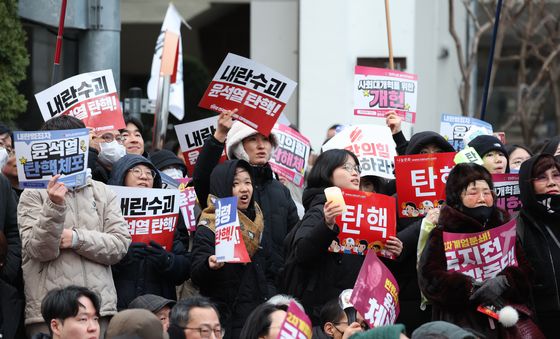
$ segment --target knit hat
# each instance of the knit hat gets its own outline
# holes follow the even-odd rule
[[[153,152],[149,155],[149,159],[154,165],[160,171],[167,167],[171,166],[175,166],[179,168],[183,172],[183,176],[187,175],[187,169],[184,163],[172,152],[165,149]]]
[[[147,310],[143,309],[127,309],[116,314],[111,320],[107,329],[106,338],[110,339],[115,337],[127,335],[134,335],[144,339],[167,339],[170,337],[163,330],[163,326],[159,319],[154,314]]]
[[[438,335],[438,338],[459,339],[476,339],[477,337],[472,333],[461,328],[454,324],[448,322],[442,321],[432,321],[424,324],[416,329],[412,334],[411,339],[424,338],[436,335]]]
[[[473,163],[459,163],[450,172],[446,184],[445,193],[446,191],[446,204],[456,209],[462,206],[461,193],[467,188],[469,184],[478,180],[485,180],[492,191],[493,189],[493,183],[491,174],[483,166]]]
[[[245,138],[260,133],[252,128],[239,121],[235,121],[232,126],[227,135],[226,142],[226,152],[229,159],[241,159],[249,162],[249,157],[244,148],[242,142]],[[271,132],[268,138],[273,148],[277,147],[277,141],[275,135]]]
[[[401,333],[405,333],[405,326],[401,324],[394,324],[396,325],[383,326],[374,328],[364,332],[360,332],[356,333],[349,338],[351,339],[396,339],[400,338]]]
[[[491,151],[499,151],[503,153],[508,158],[508,153],[505,148],[502,142],[497,138],[491,135],[479,135],[471,141],[468,145],[469,146],[473,147],[482,159],[484,155]]]
[[[176,302],[172,300],[167,299],[157,295],[151,294],[146,294],[137,297],[131,301],[128,307],[130,309],[144,309],[148,310],[153,313],[157,312],[166,306],[173,307]]]

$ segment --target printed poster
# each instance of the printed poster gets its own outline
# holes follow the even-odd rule
[[[172,250],[174,235],[174,231],[177,224],[179,213],[179,190],[171,189],[142,188],[118,186],[109,186],[116,194],[120,202],[121,211],[128,225],[128,230],[132,238],[132,242],[140,242],[149,244],[150,240],[154,240],[169,252]]]
[[[504,225],[484,231],[475,233],[455,233],[443,232],[443,237],[444,247],[447,264],[447,271],[453,271],[462,273],[471,277],[477,281],[482,282],[496,276],[504,269],[509,266],[517,266],[517,262],[515,250],[516,234],[516,219],[512,219]]]
[[[395,174],[397,179],[398,217],[403,218],[421,217],[427,215],[428,211],[434,208],[440,208],[445,202],[445,186],[449,173],[454,166],[454,158],[456,153],[451,152],[449,153],[440,153],[409,155],[399,156],[395,157]]]
[[[196,216],[195,212],[195,208],[197,201],[197,196],[194,187],[186,187],[190,179],[184,178],[179,180],[179,186],[180,198],[179,205],[187,230],[192,232],[196,230],[197,224]]]
[[[281,176],[286,178],[295,184],[299,187],[303,187],[305,174],[311,149],[309,140],[293,129],[287,126],[278,123],[272,131],[276,137],[278,145],[275,149],[269,162],[274,172]]]
[[[481,130],[480,134],[493,135],[492,125],[484,121],[475,118],[446,114],[441,115],[440,134],[454,147],[456,151],[461,151],[468,142],[464,142],[465,135],[470,131],[472,139],[478,135],[471,130]]]
[[[397,317],[400,311],[399,296],[399,287],[396,280],[387,267],[382,262],[379,258],[372,253],[368,253],[363,263],[356,281],[350,300],[356,310],[360,313],[364,315],[364,318],[372,328],[394,324]]]
[[[336,218],[336,223],[340,229],[338,239],[333,241],[329,248],[329,252],[359,255],[365,255],[370,250],[372,250],[381,256],[392,258],[392,254],[384,249],[386,240],[391,236],[396,236],[396,223],[395,198],[388,196],[374,193],[343,189],[342,191],[347,210],[340,216]]]
[[[296,83],[283,75],[265,66],[244,57],[229,53],[218,70],[198,106],[220,113],[226,110],[238,109],[236,118],[247,125],[267,136],[280,116],[295,88]]]
[[[36,94],[35,97],[44,120],[46,121],[61,114],[73,116],[83,121],[86,127],[91,128],[96,132],[126,128],[125,125],[116,87],[114,81],[112,71],[109,69],[100,71],[85,73],[80,74],[64,80]]]
[[[216,132],[218,116],[212,117],[191,122],[175,125],[175,130],[185,161],[188,173],[192,176],[195,165],[205,140]],[[220,160],[220,162],[226,161],[225,147]]]
[[[278,334],[277,339],[312,339],[312,324],[310,319],[304,311],[292,300],[289,305],[287,312],[286,317],[281,326]]]
[[[237,197],[233,196],[214,200],[215,208],[215,221],[216,225],[215,238],[216,249],[215,251],[218,262],[241,263],[251,262],[241,233],[240,224],[237,211]]]
[[[493,174],[492,177],[494,185],[494,191],[496,195],[496,206],[508,211],[512,215],[517,214],[520,210],[522,206],[522,203],[520,199],[519,176],[518,174]]]
[[[89,132],[87,128],[82,129],[41,131],[14,131],[14,145],[19,183],[21,188],[47,188],[50,179],[57,174],[62,174],[58,180],[70,188],[86,184],[89,141]]]
[[[416,119],[417,103],[417,75],[394,70],[360,66],[356,66],[354,80],[354,115],[371,116],[373,117],[384,118],[387,113],[394,110],[402,120],[410,123],[414,123]]]
[[[356,125],[347,127],[338,133],[322,146],[322,150],[325,151],[332,149],[346,149],[354,153],[359,160],[362,171],[361,176],[373,175],[389,179],[395,179],[393,172],[394,166],[394,158],[397,154],[391,132],[389,128],[385,126],[369,125]]]

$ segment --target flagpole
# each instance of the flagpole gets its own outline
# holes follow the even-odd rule
[[[389,4],[389,0],[385,0],[385,11],[386,17],[387,37],[388,41],[389,57],[389,68],[394,71],[394,65],[393,50],[392,45],[391,24],[390,17]]]
[[[65,16],[67,4],[67,0],[62,0],[61,8],[60,12],[58,32],[54,57],[54,61],[51,78],[51,86],[58,82],[58,78],[60,71],[60,59],[62,47],[64,26],[65,22]]]
[[[502,5],[502,0],[498,0],[494,25],[493,30],[492,42],[488,61],[488,65],[485,80],[482,102],[481,114],[480,119],[485,121],[485,119],[489,90],[491,76],[493,64],[495,49],[496,41],[497,37],[501,11]]]

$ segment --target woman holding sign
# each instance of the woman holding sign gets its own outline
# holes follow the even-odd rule
[[[252,310],[275,294],[271,269],[271,244],[264,231],[264,218],[263,213],[253,197],[253,183],[251,175],[251,165],[243,160],[231,160],[215,167],[210,176],[210,194],[207,201],[208,205],[203,211],[200,217],[199,225],[195,233],[193,247],[192,281],[200,288],[201,294],[210,298],[217,306],[220,314],[222,326],[225,330],[225,338],[239,338],[242,327]],[[216,215],[217,198],[227,198],[225,197],[237,196],[237,210],[241,236],[251,261],[247,264],[218,262],[216,254],[216,230],[217,226]]]
[[[515,237],[515,223],[509,222],[507,212],[495,206],[492,178],[489,172],[482,166],[471,163],[457,164],[449,175],[446,186],[446,204],[441,210],[437,227],[432,231],[419,263],[419,283],[422,291],[433,306],[433,320],[444,320],[476,331],[488,338],[517,337],[516,327],[505,327],[502,323],[505,317],[499,322],[492,316],[482,312],[493,307],[498,311],[507,305],[515,305],[522,320],[526,319],[527,304],[530,293],[530,279],[532,272],[520,246]]]
[[[302,286],[294,288],[290,293],[298,292],[304,306],[314,324],[319,324],[320,310],[326,302],[338,297],[343,290],[353,288],[365,256],[330,252],[328,249],[332,242],[337,240],[340,232],[340,226],[336,224],[336,218],[343,213],[345,207],[335,201],[328,200],[325,194],[325,188],[334,186],[343,189],[359,190],[360,178],[360,168],[358,159],[353,153],[346,150],[334,149],[324,152],[319,156],[308,177],[308,185],[303,194],[303,201],[306,212],[297,230],[292,244],[288,244],[294,252],[297,264],[302,271],[298,283]],[[385,249],[399,257],[402,250],[402,243],[396,237],[392,237],[387,241]]]
[[[560,165],[555,160],[553,156],[548,154],[541,154],[526,161],[521,165],[519,182],[520,186],[521,199],[523,206],[517,219],[517,232],[529,260],[535,270],[535,281],[533,287],[534,304],[541,329],[550,339],[557,336],[557,324],[560,317],[560,206]]]

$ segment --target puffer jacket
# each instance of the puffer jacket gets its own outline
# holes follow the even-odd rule
[[[88,179],[87,185],[67,192],[64,205],[54,204],[49,198],[46,189],[26,189],[21,196],[18,208],[18,221],[22,244],[22,265],[25,287],[26,304],[25,309],[25,325],[44,322],[40,308],[42,300],[49,290],[70,285],[80,285],[91,289],[101,297],[100,316],[106,316],[116,314],[117,297],[110,266],[118,262],[126,253],[131,240],[126,223],[121,213],[115,194],[103,183]],[[71,249],[59,249],[60,241],[63,229],[73,229],[78,238],[76,246]]]

